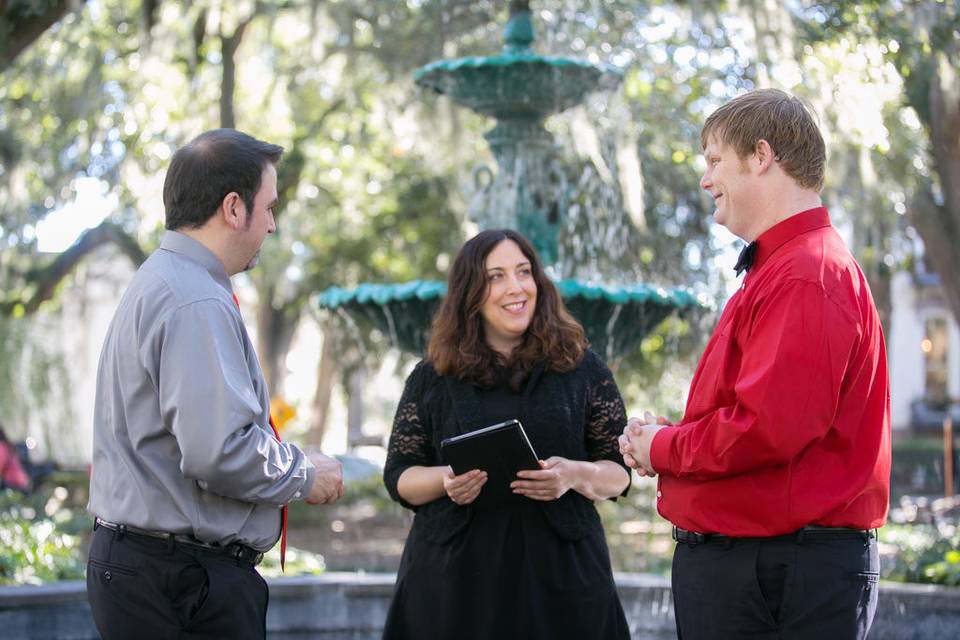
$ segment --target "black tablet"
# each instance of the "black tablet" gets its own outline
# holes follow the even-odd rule
[[[515,480],[518,470],[540,470],[539,460],[519,420],[514,419],[443,440],[441,444],[441,454],[457,475],[476,469],[486,471],[488,478],[474,504],[478,506],[492,506],[513,498],[522,498],[512,493],[509,484]]]

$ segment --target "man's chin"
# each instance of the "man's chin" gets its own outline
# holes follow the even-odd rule
[[[260,255],[258,251],[250,261],[246,265],[243,270],[247,271],[252,269],[258,265],[260,261]]]

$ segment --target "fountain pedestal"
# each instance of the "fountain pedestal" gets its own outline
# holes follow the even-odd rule
[[[511,2],[511,15],[504,31],[504,47],[501,54],[435,61],[414,72],[416,84],[442,94],[473,111],[496,119],[496,125],[484,135],[497,161],[497,173],[483,167],[475,172],[476,192],[471,200],[470,215],[481,229],[510,228],[520,231],[533,243],[545,265],[553,265],[558,259],[561,230],[567,217],[569,189],[553,137],[543,128],[545,117],[583,103],[590,92],[615,89],[622,80],[623,72],[611,66],[573,58],[537,55],[531,48],[534,34],[528,2]],[[570,311],[584,326],[593,349],[610,361],[631,352],[669,313],[699,309],[704,303],[683,289],[663,289],[636,283],[621,285],[596,285],[567,280],[557,283]],[[339,311],[383,332],[399,348],[422,354],[425,350],[431,318],[446,290],[443,283],[416,281],[399,285],[361,285],[352,291],[334,287],[321,294],[319,306]]]

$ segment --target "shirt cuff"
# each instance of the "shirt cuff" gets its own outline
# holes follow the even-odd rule
[[[305,474],[306,478],[304,483],[300,489],[295,493],[292,501],[303,500],[308,496],[315,480],[316,472],[316,468],[306,457],[304,458]]]
[[[666,426],[658,431],[652,440],[650,452],[650,462],[652,467],[658,474],[663,473],[667,473],[671,475],[675,475],[674,470],[671,466],[673,444],[675,439],[681,428],[677,426]]]

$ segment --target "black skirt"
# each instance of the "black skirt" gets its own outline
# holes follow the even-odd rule
[[[561,539],[547,522],[538,503],[527,498],[498,508],[476,511],[466,531],[447,545],[432,544],[411,530],[401,560],[394,597],[385,623],[384,640],[556,639],[629,639],[629,629],[615,588],[604,534],[599,530],[573,542]]]

